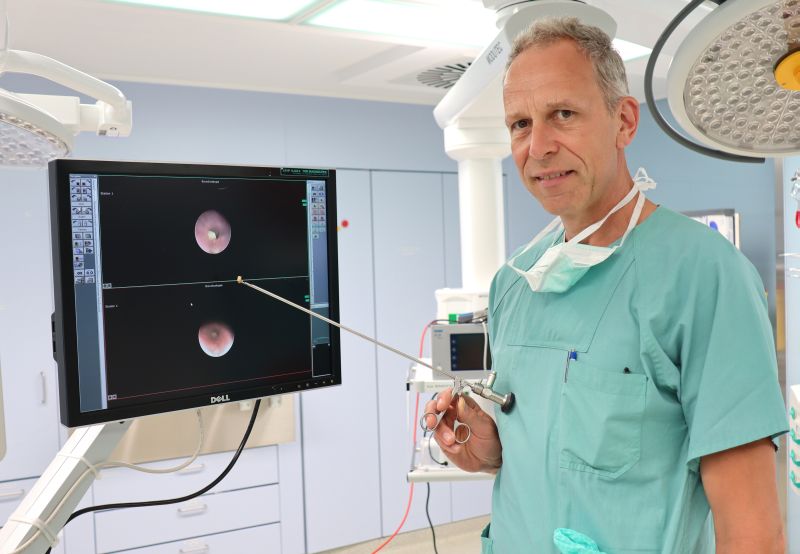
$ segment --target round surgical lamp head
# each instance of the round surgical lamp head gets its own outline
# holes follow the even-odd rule
[[[655,63],[667,39],[688,15],[702,4],[704,0],[691,0],[670,23],[655,44],[645,72],[645,92],[648,106],[659,126],[671,137],[688,148],[710,156],[733,161],[763,162],[764,157],[790,156],[800,153],[800,7],[800,0],[714,0],[719,6],[696,25],[677,50],[668,73],[668,101],[675,118],[691,139],[677,132],[662,117],[655,102],[652,85]]]
[[[65,156],[72,150],[73,136],[62,123],[37,107],[7,91],[0,89],[0,166],[41,167],[53,159]]]
[[[728,0],[700,22],[677,50],[668,74],[668,99],[671,110],[682,127],[697,140],[723,151],[744,156],[763,157],[786,156],[800,154],[800,51],[800,0]]]

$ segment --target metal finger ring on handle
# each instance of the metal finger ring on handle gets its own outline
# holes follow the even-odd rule
[[[463,444],[467,442],[471,436],[471,429],[469,425],[456,421],[455,420],[453,432],[454,431],[455,442],[459,444]]]
[[[420,426],[423,430],[427,432],[431,432],[435,430],[440,422],[444,413],[438,414],[435,412],[427,412],[420,418]],[[436,419],[436,423],[431,427],[427,427],[426,421],[428,416],[434,416]]]

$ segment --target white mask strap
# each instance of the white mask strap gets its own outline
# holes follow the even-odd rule
[[[526,245],[522,251],[521,251],[507,263],[511,264],[520,256],[532,248],[536,244],[545,236],[559,226],[561,223],[560,217],[556,217]],[[515,270],[519,271],[518,269],[514,267]]]
[[[643,167],[639,167],[633,178],[633,187],[626,195],[604,218],[588,227],[569,241],[579,243],[599,229],[611,215],[617,212],[629,203],[637,192],[656,188],[656,182],[649,177]],[[638,216],[631,221],[638,221]],[[629,225],[629,230],[633,227]]]
[[[635,206],[634,211],[628,225],[627,229],[622,237],[618,246],[621,246],[624,242],[626,238],[631,231],[637,224],[643,210],[644,204],[646,199],[644,194],[640,193]]]
[[[609,217],[627,205],[639,191],[638,187],[634,185],[624,198],[608,212],[608,214],[599,221],[587,227],[567,242],[571,243],[578,243],[594,233],[602,226]]]

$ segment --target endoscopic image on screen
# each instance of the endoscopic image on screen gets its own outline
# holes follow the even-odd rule
[[[230,390],[266,385],[273,382],[307,378],[311,376],[312,354],[309,344],[311,325],[309,316],[281,303],[254,297],[251,290],[233,283],[171,287],[135,287],[103,291],[108,406],[113,407],[196,395],[223,389]],[[309,285],[307,278],[269,281],[273,291],[303,306]]]
[[[255,279],[308,275],[308,213],[303,201],[307,198],[305,181],[151,177],[101,175],[99,181],[99,213],[101,232],[102,277],[104,286],[113,288],[163,284],[195,283],[234,280],[238,275]]]

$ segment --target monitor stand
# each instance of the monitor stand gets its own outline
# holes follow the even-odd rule
[[[77,428],[72,434],[0,531],[0,554],[5,554],[19,550],[20,554],[42,554],[56,542],[56,537],[91,485],[96,476],[96,467],[107,460],[131,424],[132,419]],[[43,532],[38,532],[38,526],[44,527]]]

